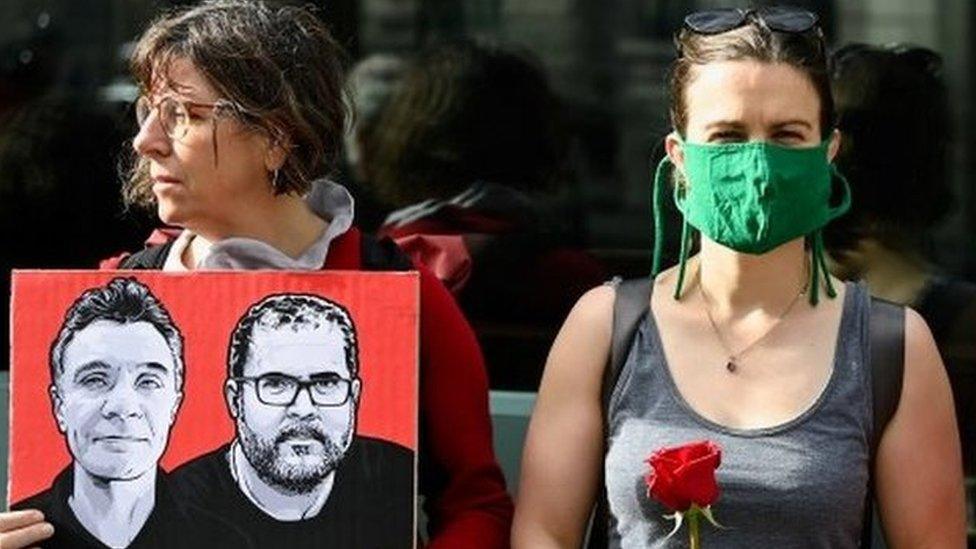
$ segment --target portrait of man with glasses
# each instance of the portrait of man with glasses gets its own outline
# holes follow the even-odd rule
[[[382,548],[413,547],[414,534],[413,505],[414,452],[393,442],[356,435],[358,405],[365,388],[361,378],[357,334],[351,315],[341,304],[312,294],[280,294],[267,297],[250,307],[230,334],[227,378],[223,388],[228,411],[235,424],[236,436],[231,442],[176,469],[171,477],[185,501],[211,510],[244,531],[255,546]]]

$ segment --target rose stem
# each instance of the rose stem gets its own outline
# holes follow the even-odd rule
[[[699,512],[696,506],[692,506],[692,507],[687,514],[689,530],[690,549],[700,549],[699,526]]]

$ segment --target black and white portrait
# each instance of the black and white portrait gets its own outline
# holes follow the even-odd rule
[[[360,376],[359,345],[355,323],[344,306],[323,297],[307,294],[279,294],[264,298],[246,311],[230,334],[224,395],[228,412],[235,425],[235,437],[226,444],[176,469],[172,476],[175,487],[188,503],[214,511],[224,520],[237,526],[259,547],[312,547],[385,548],[412,547],[414,538],[413,493],[414,452],[394,442],[356,435],[357,415],[362,397],[368,390]]]
[[[169,478],[159,466],[182,400],[185,371],[182,334],[162,304],[144,284],[133,278],[115,278],[106,285],[85,291],[71,306],[50,349],[50,385],[48,390],[54,419],[71,455],[71,463],[55,477],[49,489],[15,504],[14,508],[39,508],[55,527],[55,536],[44,542],[44,547],[205,547],[217,542],[235,542],[249,547],[247,539],[216,516],[178,501],[171,490]]]

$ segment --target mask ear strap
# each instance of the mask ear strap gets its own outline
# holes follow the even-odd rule
[[[656,277],[660,272],[664,241],[664,222],[663,207],[666,194],[666,178],[667,170],[671,165],[670,160],[666,155],[659,163],[655,172],[652,207],[654,220],[654,238],[652,272],[652,276]],[[674,297],[676,299],[680,299],[686,272],[686,268],[690,245],[690,226],[683,217],[678,277]]]
[[[653,259],[652,266],[652,277],[656,277],[661,271],[661,261],[663,253],[664,235],[663,210],[663,204],[665,197],[665,187],[664,180],[667,169],[670,165],[670,159],[666,156],[659,162],[655,174],[652,195],[652,205],[654,228]]]
[[[827,296],[832,299],[836,297],[837,294],[833,286],[825,258],[822,230],[818,229],[812,233],[812,246],[810,292],[810,304],[814,306],[818,305],[819,299],[820,274],[822,271],[826,289]]]
[[[674,299],[680,299],[684,281],[688,256],[690,245],[690,226],[686,220],[683,220],[682,227],[681,246],[679,256],[679,273],[674,295]]]
[[[811,240],[811,277],[809,281],[809,302],[812,306],[816,306],[819,301],[819,271],[820,263],[818,259],[818,240],[817,238],[818,232],[813,232]]]
[[[839,181],[843,192],[840,204],[833,208],[831,208],[828,214],[830,220],[833,220],[847,212],[850,208],[851,204],[851,192],[849,183],[847,179],[837,168],[835,164],[830,164],[831,173],[832,177]]]
[[[822,229],[816,232],[816,238],[819,243],[817,256],[820,264],[820,268],[823,273],[826,286],[827,295],[832,299],[836,297],[837,295],[831,279],[830,273],[827,267],[825,247],[823,240]]]

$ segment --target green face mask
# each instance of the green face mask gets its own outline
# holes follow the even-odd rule
[[[827,160],[828,141],[816,147],[794,148],[759,142],[712,145],[683,143],[687,186],[675,187],[673,200],[684,217],[679,283],[676,292],[679,297],[688,250],[689,225],[723,246],[743,253],[762,254],[805,234],[811,237],[814,252],[811,287],[811,302],[816,303],[819,271],[823,270],[830,296],[835,295],[825,268],[820,230],[830,221],[846,212],[850,205],[850,192],[846,182]],[[660,210],[668,160],[665,156],[658,168],[655,180],[655,274],[659,272],[662,229]],[[833,208],[829,204],[833,174],[842,182],[844,191],[841,203]]]

